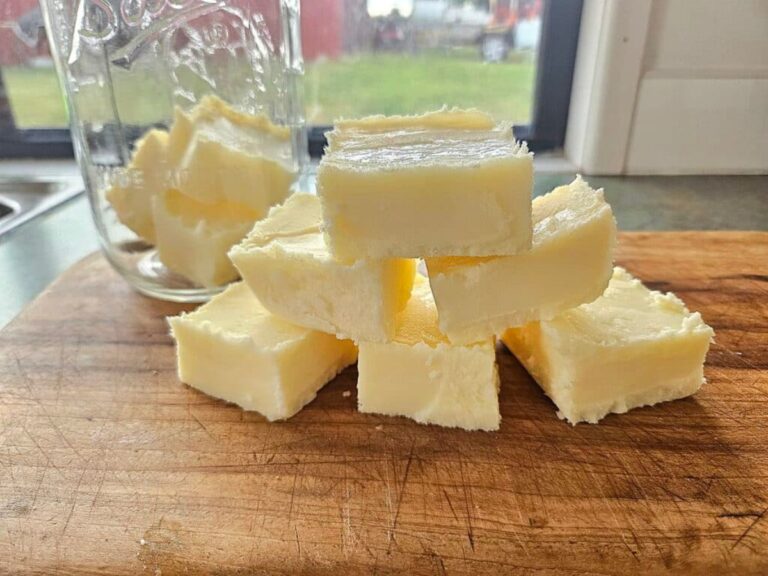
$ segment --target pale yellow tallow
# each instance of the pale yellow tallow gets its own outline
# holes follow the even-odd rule
[[[189,113],[177,112],[170,138],[174,172],[173,177],[174,186],[186,195],[205,203],[233,202],[247,206],[264,216],[271,206],[283,201],[288,195],[296,174],[289,128],[274,125],[265,115],[250,115],[236,111],[217,98],[208,95]]]
[[[163,130],[153,129],[148,132],[136,144],[135,151],[129,166],[115,178],[112,186],[106,192],[106,198],[113,208],[120,222],[151,244],[155,244],[155,224],[152,217],[152,197],[166,190],[168,183],[168,151],[169,133]]]
[[[616,242],[616,225],[610,206],[605,202],[602,190],[594,191],[580,177],[569,184],[533,200],[533,246],[529,252],[508,256],[479,258],[463,257],[428,258],[426,262],[439,316],[440,329],[454,342],[469,342],[495,334],[500,335],[505,329],[535,320],[551,318],[563,311],[598,298],[604,291],[612,275],[614,250]]]
[[[688,396],[696,392],[704,381],[703,364],[714,333],[697,312],[690,313],[681,300],[671,293],[665,294],[650,290],[623,269],[617,267],[603,296],[592,302],[564,312],[552,319],[508,330],[501,339],[522,363],[556,405],[560,415],[571,423],[584,422],[594,423],[610,413],[623,413],[633,408]]]
[[[531,245],[532,156],[524,144],[516,143],[510,126],[494,123],[490,117],[476,111],[445,110],[423,116],[401,117],[377,117],[340,123],[328,136],[330,145],[318,169],[318,194],[321,198],[327,242],[333,254],[340,259],[350,260],[366,258],[468,255],[475,256],[512,254],[528,250]]]
[[[169,269],[204,287],[212,287],[235,279],[238,275],[226,256],[228,249],[242,238],[256,220],[264,217],[271,206],[283,201],[288,195],[296,174],[292,153],[289,128],[274,125],[264,115],[250,115],[234,110],[217,97],[207,96],[189,113],[176,108],[174,121],[169,133],[154,129],[138,142],[128,167],[105,194],[120,221],[150,243],[156,245],[160,259]]]
[[[271,421],[290,418],[314,398],[318,390],[356,359],[356,348],[351,341],[339,340],[330,335],[296,326],[274,316],[263,307],[244,284],[236,283],[192,313],[169,318],[172,334],[176,341],[179,379],[206,394],[234,403],[247,410],[257,411]]]
[[[245,236],[259,215],[248,207],[227,202],[210,205],[201,203],[174,190],[169,190],[152,198],[153,216],[156,226],[156,245],[160,259],[168,269],[181,275],[202,287],[216,287],[236,279],[238,274],[227,256],[228,250]]]
[[[415,259],[369,259],[346,263],[334,259],[328,251],[322,231],[320,204],[318,197],[304,194],[294,194],[283,205],[273,208],[265,219],[257,223],[245,239],[230,251],[230,257],[245,281],[268,310],[294,323],[355,340],[387,341],[394,336],[398,311],[403,309],[409,297],[415,270]]]
[[[499,382],[493,337],[470,344],[453,346],[439,330],[436,311],[427,280],[418,275],[411,297],[402,315],[402,320],[392,341],[384,343],[360,342],[358,365],[358,399],[360,411],[412,418],[421,423],[475,430],[497,430],[500,423],[498,396]]]

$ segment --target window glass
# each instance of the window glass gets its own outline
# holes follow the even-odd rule
[[[0,0],[0,65],[5,93],[17,128],[40,128],[65,127],[68,123],[65,107],[45,33],[41,11],[37,0]]]
[[[304,93],[308,124],[327,124],[339,116],[351,117],[369,114],[415,113],[438,108],[443,105],[481,108],[500,118],[526,124],[531,120],[537,52],[541,26],[542,0],[304,0],[302,4],[302,38],[306,72]]]
[[[482,108],[498,117],[522,124],[531,120],[538,43],[541,26],[542,0],[302,0],[302,39],[305,61],[304,94],[308,124],[329,124],[336,118],[370,114],[417,113],[445,105]],[[16,125],[20,128],[64,127],[67,123],[66,111],[49,49],[37,0],[1,0],[0,5],[0,67],[5,91]]]

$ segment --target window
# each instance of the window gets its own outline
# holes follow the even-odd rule
[[[48,47],[40,9],[37,0],[4,0],[0,5],[0,157],[51,156],[72,156],[72,151],[64,102]]]
[[[302,1],[302,38],[305,61],[304,96],[312,156],[320,156],[325,143],[323,135],[334,118],[379,113],[418,113],[444,105],[480,108],[515,123],[517,136],[527,140],[534,151],[563,145],[581,10],[581,0],[306,0]],[[4,0],[0,7],[0,156],[67,156],[72,154],[65,107],[49,52],[37,0]]]
[[[305,98],[308,126],[321,125],[310,131],[310,152],[319,157],[325,143],[323,134],[334,117],[370,114],[417,113],[447,105],[479,108],[515,123],[518,137],[526,139],[534,151],[557,147],[563,144],[582,4],[580,0],[317,0],[302,3],[302,37],[305,60]],[[312,27],[309,22],[324,22]]]

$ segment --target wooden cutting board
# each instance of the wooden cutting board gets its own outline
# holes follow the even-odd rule
[[[606,418],[601,424],[571,426],[557,419],[552,405],[508,352],[499,346],[502,422],[499,433],[465,432],[418,425],[410,421],[356,413],[355,369],[346,370],[294,419],[278,424],[209,398],[177,382],[174,370],[174,350],[163,318],[183,307],[151,300],[132,292],[99,255],[90,256],[65,274],[0,335],[0,573],[200,574],[508,574],[768,573],[768,233],[630,233],[622,236],[619,262],[657,289],[674,290],[718,332],[705,369],[709,382],[696,397]]]

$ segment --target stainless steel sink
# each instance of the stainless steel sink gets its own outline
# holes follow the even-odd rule
[[[68,177],[64,178],[42,178],[38,179],[22,178],[8,178],[0,179],[0,236],[33,218],[76,196],[84,191],[82,182],[79,178]]]

